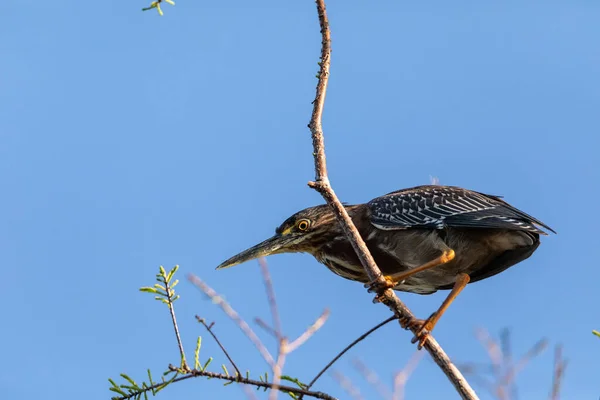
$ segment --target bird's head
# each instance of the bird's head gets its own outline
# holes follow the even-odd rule
[[[332,236],[338,235],[341,231],[333,213],[328,205],[322,205],[305,209],[296,213],[284,221],[276,230],[274,236],[230,258],[218,266],[217,269],[222,269],[231,267],[245,262],[250,260],[275,254],[286,253],[303,252],[314,254],[324,242],[331,240]]]

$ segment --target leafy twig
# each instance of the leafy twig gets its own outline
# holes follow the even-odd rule
[[[177,265],[167,273],[163,266],[160,266],[156,279],[159,283],[155,284],[154,287],[141,287],[139,291],[155,294],[155,299],[164,303],[168,306],[172,321],[172,323],[176,337],[181,359],[181,367],[186,370],[189,369],[187,363],[182,341],[181,340],[173,303],[180,297],[175,294],[174,287],[178,284],[178,280],[171,281],[179,267]]]
[[[322,392],[311,391],[296,387],[284,385],[278,385],[276,388],[273,383],[256,380],[240,376],[235,376],[207,371],[200,369],[193,369],[188,371],[183,375],[171,380],[170,384],[196,377],[203,377],[222,380],[232,382],[238,382],[244,384],[251,385],[258,388],[272,389],[276,389],[282,392],[306,396],[319,399],[330,400],[337,400],[336,398]],[[159,383],[151,386],[141,387],[139,392],[124,395],[117,397],[113,397],[113,400],[125,400],[133,398],[138,398],[145,393],[161,388],[165,383]],[[172,365],[169,367],[170,371],[177,373],[182,370]]]

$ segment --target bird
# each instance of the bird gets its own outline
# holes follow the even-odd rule
[[[501,196],[491,195],[455,186],[435,185],[422,185],[389,193],[362,204],[343,204],[385,278],[374,282],[370,280],[352,246],[338,222],[331,207],[326,204],[304,209],[287,218],[275,231],[274,236],[230,258],[219,265],[217,269],[228,268],[250,260],[280,253],[308,253],[338,276],[363,283],[373,291],[380,293],[389,288],[399,291],[427,295],[440,290],[451,290],[440,307],[425,320],[415,318],[404,322],[405,327],[415,327],[416,333],[412,343],[419,341],[420,349],[440,318],[459,294],[468,284],[489,278],[530,257],[539,246],[541,235],[549,235],[542,228],[554,233],[555,231],[544,223],[507,203]]]

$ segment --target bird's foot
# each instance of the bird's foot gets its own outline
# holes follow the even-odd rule
[[[394,288],[397,284],[391,277],[383,275],[382,277],[374,280],[363,285],[367,288],[369,293],[377,293],[373,300],[373,304],[374,303],[382,302],[384,296],[384,292],[388,289]]]
[[[412,344],[418,342],[418,349],[421,350],[428,338],[435,325],[435,317],[436,313],[433,313],[427,320],[417,319],[418,318],[409,319],[406,323],[406,328],[416,330],[415,335],[411,341]]]

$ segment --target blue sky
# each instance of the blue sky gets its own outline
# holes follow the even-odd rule
[[[280,222],[299,209],[323,202],[305,183],[314,178],[308,124],[314,91],[320,40],[313,1],[217,2],[178,1],[175,7],[164,5],[165,17],[139,11],[147,1],[49,2],[23,0],[4,3],[0,23],[0,77],[0,178],[4,193],[0,198],[0,255],[3,266],[3,328],[0,334],[0,391],[8,398],[109,398],[107,379],[123,371],[141,379],[147,367],[157,372],[178,358],[166,309],[136,289],[151,283],[159,265],[181,265],[180,274],[195,273],[219,290],[246,319],[269,316],[258,264],[253,262],[225,271],[213,270],[221,261],[271,235]],[[494,278],[468,286],[435,330],[436,338],[456,361],[486,361],[486,355],[472,334],[479,325],[495,333],[507,326],[513,330],[517,355],[543,336],[564,345],[569,362],[563,398],[598,398],[597,367],[600,342],[590,331],[600,326],[596,295],[600,274],[596,264],[598,215],[593,211],[600,192],[599,127],[600,92],[599,3],[590,1],[420,2],[331,1],[327,2],[333,35],[332,71],[324,122],[331,181],[343,202],[363,202],[393,190],[429,182],[436,175],[441,182],[499,195],[553,227],[560,234],[546,238],[532,258]],[[361,285],[340,279],[307,255],[278,255],[269,259],[286,333],[296,337],[326,306],[332,310],[329,322],[301,350],[289,357],[287,372],[308,381],[341,347],[390,314],[384,306],[374,305]],[[202,330],[193,320],[195,314],[216,322],[217,331],[241,367],[258,374],[267,368],[236,327],[188,282],[182,282],[177,312],[188,350]],[[390,324],[338,363],[338,369],[353,379],[369,399],[376,397],[349,365],[358,356],[387,380],[411,357],[410,334]],[[450,398],[451,386],[430,361],[422,361],[408,385],[407,398]],[[519,376],[522,399],[546,399],[552,375],[552,354],[548,350]],[[204,393],[206,398],[245,398],[240,388],[222,387],[218,382],[194,381],[171,388],[161,398],[185,398]],[[429,296],[399,294],[418,316],[428,317],[446,293]],[[329,375],[316,388],[345,398],[342,391]],[[207,336],[202,354],[225,361]]]

